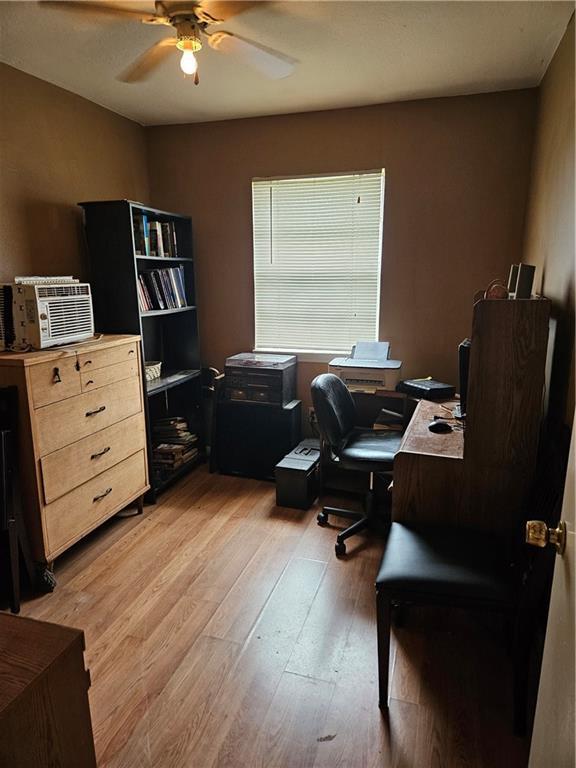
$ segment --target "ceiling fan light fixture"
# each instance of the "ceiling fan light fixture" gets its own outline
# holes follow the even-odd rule
[[[182,71],[187,75],[192,75],[196,73],[198,68],[198,63],[194,54],[193,50],[189,49],[185,49],[182,54],[180,65]]]
[[[199,31],[197,25],[190,21],[182,21],[176,25],[177,37],[176,47],[183,52],[188,50],[194,52],[201,50],[202,46],[202,42],[199,35]]]

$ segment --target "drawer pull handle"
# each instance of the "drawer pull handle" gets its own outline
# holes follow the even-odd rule
[[[88,417],[95,415],[102,412],[106,409],[106,405],[103,405],[98,408],[91,411],[86,412],[85,416]]]
[[[55,366],[53,373],[53,383],[60,383],[62,380],[60,374],[59,368]]]
[[[96,502],[109,495],[112,491],[112,487],[109,487],[102,493],[98,495],[93,498],[93,502]]]
[[[134,349],[130,349],[128,352],[129,355],[135,354],[135,350]]]
[[[93,384],[94,382],[93,380],[89,380],[86,382],[86,386]]]
[[[82,364],[86,365],[84,366],[92,364],[92,361],[91,360],[87,360]]]
[[[91,460],[97,459],[98,458],[104,455],[109,452],[111,449],[109,446],[98,452],[91,455]]]

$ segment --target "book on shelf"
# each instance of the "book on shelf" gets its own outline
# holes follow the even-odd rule
[[[134,233],[135,249],[136,255],[145,256],[150,256],[160,258],[176,258],[178,254],[176,230],[174,221],[166,222],[161,222],[154,220],[149,220],[146,214],[134,215]]]
[[[162,241],[164,253],[167,256],[173,258],[174,256],[172,242],[172,235],[170,225],[170,223],[162,223],[161,225]]]
[[[183,266],[140,271],[138,282],[143,286],[144,301],[139,291],[139,298],[141,311],[186,308],[187,302],[184,279],[184,271]]]
[[[150,256],[150,251],[149,228],[148,218],[146,214],[133,214],[134,249],[137,256]]]
[[[148,227],[149,225],[150,254],[151,256],[160,257],[165,257],[161,232],[161,226],[159,222],[155,221],[150,221]]]
[[[170,226],[170,232],[172,243],[172,247],[173,257],[176,258],[178,257],[178,253],[177,242],[175,222],[171,221],[169,224]]]
[[[165,479],[173,472],[198,458],[198,436],[190,431],[187,420],[183,417],[170,417],[163,419],[159,419],[153,423],[152,428],[153,443],[152,458],[153,469],[160,479]]]

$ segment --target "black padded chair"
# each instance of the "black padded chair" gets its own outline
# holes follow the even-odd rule
[[[502,613],[513,630],[511,639],[514,707],[514,730],[519,736],[526,733],[529,692],[529,667],[539,626],[545,626],[554,561],[553,549],[535,551],[523,543],[523,521],[519,520],[517,534],[504,536],[454,527],[420,526],[392,522],[376,582],[379,685],[379,707],[384,710],[388,709],[389,657],[392,608],[403,604],[460,606],[471,609],[489,609]],[[560,518],[567,455],[568,435],[564,435],[542,445],[536,486],[532,495],[531,511],[552,525]]]
[[[346,553],[345,540],[366,528],[372,523],[375,511],[374,494],[374,474],[392,474],[394,456],[398,450],[402,436],[400,432],[362,429],[356,426],[358,420],[355,403],[348,389],[341,379],[331,374],[321,374],[314,379],[311,385],[312,400],[321,437],[323,459],[336,464],[343,469],[364,472],[370,475],[369,491],[366,495],[364,511],[362,513],[344,509],[324,506],[317,519],[320,525],[327,525],[329,514],[356,521],[338,535],[335,547],[336,555],[340,556]]]

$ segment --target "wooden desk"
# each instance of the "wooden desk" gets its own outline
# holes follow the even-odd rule
[[[462,487],[464,476],[464,433],[460,428],[448,433],[432,433],[427,427],[436,415],[450,415],[437,403],[422,400],[418,404],[404,435],[399,451],[396,455],[394,465],[393,506],[392,515],[394,520],[409,523],[414,522],[435,524],[461,522],[463,517],[462,500]],[[456,402],[444,404],[448,407],[456,406]]]
[[[83,666],[84,637],[80,630],[0,613],[0,766],[15,768],[40,768],[44,766],[58,766],[62,768],[96,768],[96,763],[87,691],[90,684],[89,674]]]
[[[550,303],[547,299],[535,298],[526,300],[481,300],[474,305],[466,425],[465,431],[438,434],[428,431],[428,423],[444,411],[437,403],[421,401],[413,415],[394,463],[394,478],[392,516],[395,521],[451,524],[456,523],[480,530],[516,534],[521,530],[534,480],[542,407]]]

